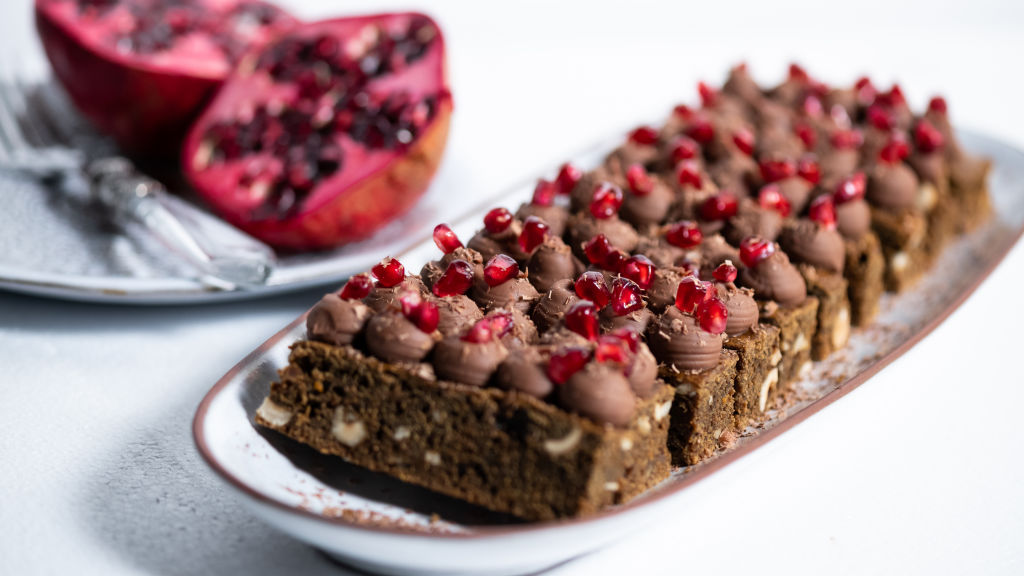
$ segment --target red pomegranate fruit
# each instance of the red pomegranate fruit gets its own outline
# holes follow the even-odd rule
[[[301,25],[243,56],[236,70],[190,130],[184,145],[182,161],[187,179],[224,219],[260,239],[279,248],[302,250],[327,248],[366,238],[390,220],[408,211],[426,188],[436,170],[446,142],[452,103],[446,79],[444,42],[438,26],[428,17],[414,12],[322,21]]]
[[[112,136],[125,150],[140,156],[175,152],[188,126],[229,74],[238,58],[249,48],[298,23],[285,11],[260,0],[35,0],[35,13],[38,32],[55,74],[81,112],[102,131]]]

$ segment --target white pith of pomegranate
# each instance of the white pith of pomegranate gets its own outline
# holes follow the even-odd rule
[[[229,222],[276,247],[298,250],[328,248],[363,238],[408,209],[425,190],[435,171],[446,141],[452,99],[445,79],[444,42],[437,24],[423,14],[403,13],[340,19],[304,24],[243,56],[237,68],[189,132],[182,152],[182,163],[189,182]]]
[[[176,149],[185,130],[207,100],[229,74],[238,58],[248,49],[295,25],[297,21],[283,10],[260,0],[35,0],[36,26],[55,73],[78,108],[103,131],[111,135],[128,151],[144,154]]]

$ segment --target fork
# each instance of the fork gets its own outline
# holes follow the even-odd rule
[[[245,290],[265,285],[275,264],[274,253],[269,247],[218,219],[169,193],[161,183],[138,172],[127,158],[107,155],[92,159],[73,145],[76,135],[81,135],[83,128],[75,115],[50,83],[40,82],[31,86],[18,74],[10,75],[7,69],[0,69],[0,166],[30,175],[49,187],[60,188],[75,178],[86,178],[89,186],[89,199],[103,207],[111,222],[126,232],[140,230],[162,243],[175,255],[197,271],[197,278],[207,287],[223,290]]]

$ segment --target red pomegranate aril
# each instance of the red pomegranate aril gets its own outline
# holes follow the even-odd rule
[[[580,300],[572,305],[566,313],[564,319],[566,327],[571,331],[591,341],[596,340],[600,332],[600,328],[597,308],[593,302],[586,300]]]
[[[879,159],[883,162],[891,164],[896,164],[902,162],[910,153],[909,145],[900,133],[894,133],[883,147],[879,153]]]
[[[604,335],[597,339],[597,343],[594,353],[594,361],[600,363],[609,363],[623,365],[628,365],[632,360],[631,355],[623,341],[618,338]]]
[[[697,86],[702,106],[705,107],[713,107],[717,100],[718,94],[717,90],[702,81],[700,81]]]
[[[673,140],[670,152],[671,161],[674,166],[685,160],[692,160],[698,158],[700,154],[700,145],[693,139],[685,136],[681,136]]]
[[[405,277],[405,268],[396,258],[387,257],[374,266],[371,271],[372,275],[377,279],[379,284],[383,287],[392,287],[397,285],[403,281]]]
[[[815,94],[807,94],[804,99],[801,105],[801,110],[805,116],[812,118],[820,118],[824,113],[824,107],[819,97]]]
[[[439,312],[437,308],[433,303],[423,299],[417,292],[409,292],[401,297],[400,301],[403,315],[420,330],[425,333],[432,333],[436,330],[439,320]]]
[[[658,134],[657,130],[649,126],[640,126],[629,133],[628,140],[636,144],[643,145],[652,145],[658,142]]]
[[[514,316],[507,310],[500,309],[490,312],[483,320],[489,323],[492,334],[497,338],[503,337],[511,331],[514,325]]]
[[[788,79],[795,82],[802,83],[806,83],[810,81],[810,76],[803,67],[795,63],[791,63],[788,68]]]
[[[350,278],[342,288],[339,293],[340,298],[346,300],[360,300],[369,294],[373,285],[371,278],[365,274],[358,274]]]
[[[921,119],[915,126],[914,133],[915,144],[918,150],[927,154],[938,150],[944,146],[944,138],[941,132],[925,119]]]
[[[873,102],[877,96],[877,91],[869,77],[861,77],[856,82],[854,86],[856,91],[857,100],[860,105],[867,105]]]
[[[498,207],[491,210],[484,216],[484,226],[488,233],[493,234],[500,234],[509,228],[513,220],[513,215],[508,209]]]
[[[702,205],[700,210],[701,218],[708,221],[713,221],[726,220],[735,215],[738,210],[738,200],[733,194],[727,191],[721,191],[716,194],[706,199]]]
[[[684,249],[690,249],[699,245],[703,239],[703,235],[697,223],[689,220],[684,220],[672,223],[666,231],[666,239],[669,244]]]
[[[649,289],[654,279],[655,266],[651,260],[642,254],[631,256],[624,261],[619,269],[619,273],[624,277],[636,283],[641,289],[645,290]]]
[[[611,304],[612,310],[616,316],[622,316],[638,310],[644,307],[644,303],[642,297],[642,291],[638,285],[633,281],[627,278],[621,277],[616,277],[612,282]]]
[[[518,277],[520,271],[517,262],[510,256],[503,254],[498,254],[489,260],[484,269],[484,278],[489,287],[493,287],[502,284],[510,279]]]
[[[811,220],[820,224],[827,229],[834,230],[836,227],[837,219],[834,202],[831,195],[824,194],[815,198],[811,203],[808,210],[808,218]]]
[[[812,155],[807,155],[800,158],[797,164],[797,175],[799,176],[812,185],[816,185],[820,180],[821,175],[819,165]]]
[[[688,120],[693,117],[694,111],[690,106],[686,104],[679,104],[674,106],[672,114],[677,117],[683,120]]]
[[[711,284],[693,276],[687,276],[681,280],[676,292],[675,306],[684,313],[692,314],[697,306],[702,302],[712,296]]]
[[[576,294],[582,299],[591,301],[599,309],[603,308],[610,302],[611,292],[605,281],[604,273],[596,271],[585,271],[579,276],[575,282],[574,287]]]
[[[849,177],[845,178],[839,182],[833,195],[833,200],[835,204],[842,204],[863,198],[866,191],[866,175],[862,172],[857,172]]]
[[[720,334],[724,332],[727,324],[728,315],[728,311],[724,303],[718,297],[712,297],[702,302],[697,308],[696,317],[700,326],[705,331],[714,334]]]
[[[762,261],[772,255],[775,251],[775,243],[757,236],[750,236],[741,241],[740,246],[740,258],[744,265],[749,268],[754,268]]]
[[[576,185],[582,178],[583,174],[581,170],[572,164],[566,162],[560,168],[555,181],[560,194],[568,194],[573,190]]]
[[[676,174],[679,184],[683,186],[690,186],[699,189],[703,188],[703,184],[699,162],[695,160],[689,159],[678,162],[676,168]]]
[[[863,142],[863,135],[858,129],[841,129],[834,131],[831,135],[830,140],[833,147],[840,150],[855,149],[859,148]]]
[[[615,215],[618,211],[624,199],[622,191],[616,186],[608,182],[603,182],[596,185],[592,194],[592,199],[589,208],[591,214],[598,219],[608,219]]]
[[[805,148],[809,150],[813,150],[817,142],[817,133],[811,125],[802,122],[794,125],[794,132],[803,143]]]
[[[523,252],[530,253],[546,239],[549,229],[548,225],[541,219],[535,216],[529,216],[524,220],[522,231],[519,236],[518,241],[519,245]]]
[[[589,362],[590,354],[587,349],[580,347],[565,347],[559,349],[552,353],[546,371],[548,378],[556,384],[561,385],[568,381],[573,375],[584,367]]]
[[[605,235],[600,234],[587,241],[584,245],[584,252],[589,262],[594,265],[601,266],[607,259],[610,254],[616,251]]]
[[[866,116],[868,123],[872,125],[876,129],[887,132],[893,129],[893,122],[891,114],[879,104],[874,104],[869,106],[866,112]]]
[[[613,272],[620,272],[621,268],[627,257],[627,256],[623,251],[615,249],[608,254],[600,265],[602,269]]]
[[[464,294],[473,284],[474,275],[472,265],[465,261],[456,259],[452,261],[448,266],[443,274],[435,283],[432,288],[432,292],[435,296],[442,297],[452,296]]]
[[[781,188],[775,183],[763,186],[758,193],[758,203],[761,208],[779,212],[784,218],[789,216],[792,207],[786,198],[782,193]]]
[[[492,331],[492,324],[488,318],[484,318],[475,322],[467,332],[460,337],[462,341],[473,343],[484,343],[491,342],[496,337]]]
[[[635,354],[638,351],[641,340],[640,335],[633,329],[629,327],[622,327],[614,330],[605,336],[618,339],[625,344],[630,352]]]
[[[458,238],[452,229],[446,224],[442,223],[437,225],[434,229],[433,234],[433,239],[438,248],[445,254],[447,254],[459,248],[463,247],[463,243]]]
[[[931,98],[928,104],[928,109],[929,111],[941,114],[947,114],[948,108],[947,102],[944,98],[940,96],[935,97]]]
[[[700,144],[708,144],[714,137],[714,128],[711,122],[706,117],[696,114],[685,130],[685,134]]]
[[[738,274],[737,268],[733,265],[731,261],[727,260],[717,267],[716,267],[712,274],[715,279],[720,282],[727,283],[735,281]]]
[[[733,142],[740,151],[749,156],[753,156],[755,145],[755,138],[752,132],[751,132],[745,128],[741,128],[733,133],[732,138]]]
[[[766,159],[759,162],[759,170],[762,177],[766,183],[772,183],[780,181],[795,175],[797,170],[796,163],[788,159]]]
[[[650,193],[654,186],[654,182],[643,165],[637,163],[630,166],[626,172],[626,177],[629,187],[631,193],[640,196],[644,196]]]
[[[542,206],[552,206],[558,191],[555,183],[541,178],[537,183],[534,190],[531,201],[532,204]]]

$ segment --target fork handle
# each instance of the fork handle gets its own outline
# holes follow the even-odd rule
[[[91,161],[85,168],[93,198],[108,209],[115,223],[133,222],[139,224],[173,253],[199,270],[201,279],[215,287],[223,289],[250,288],[265,284],[275,264],[274,254],[269,247],[203,211],[169,194],[162,184],[137,172],[128,160],[118,156]]]

